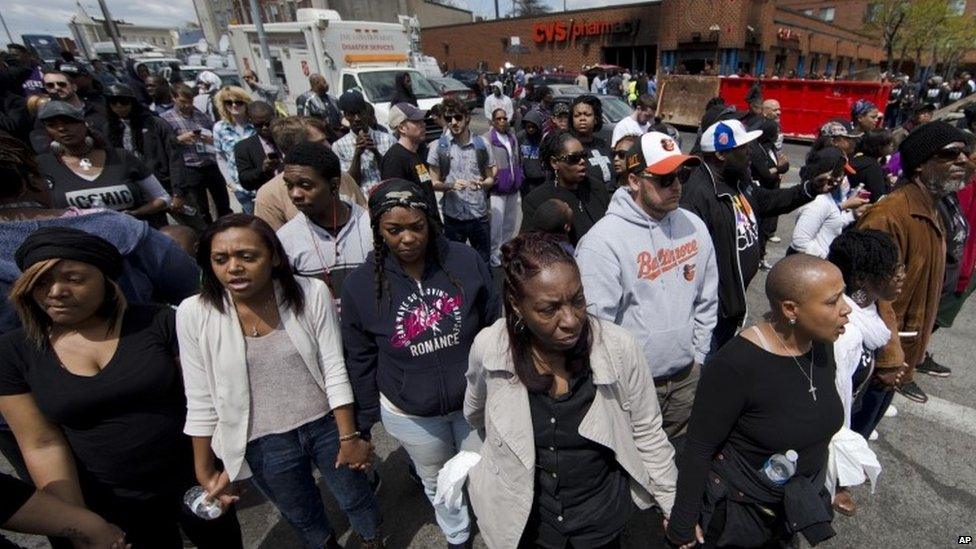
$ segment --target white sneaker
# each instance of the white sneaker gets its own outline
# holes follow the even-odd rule
[[[879,435],[877,431],[873,430],[869,436],[869,441],[874,441],[878,439]]]
[[[895,417],[898,415],[898,411],[896,407],[893,405],[889,405],[885,412],[884,413],[884,417]]]
[[[775,235],[769,237],[768,241],[774,243],[779,243],[782,241],[781,238]]]

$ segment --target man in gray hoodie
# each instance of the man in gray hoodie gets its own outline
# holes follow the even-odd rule
[[[626,157],[627,183],[615,192],[606,215],[579,242],[576,252],[589,312],[627,328],[641,345],[652,371],[662,414],[663,428],[671,439],[685,433],[692,407],[701,365],[709,348],[712,330],[716,324],[718,305],[718,272],[711,238],[702,219],[679,207],[682,168],[699,164],[699,158],[681,154],[676,142],[665,133],[649,132],[633,145]]]

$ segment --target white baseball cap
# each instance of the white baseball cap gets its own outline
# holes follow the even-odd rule
[[[699,165],[700,161],[699,157],[682,154],[678,145],[672,137],[664,133],[651,131],[641,136],[628,152],[626,159],[626,171],[633,173],[645,172],[655,175],[666,175],[672,173],[680,167],[687,165]]]
[[[762,130],[747,131],[743,124],[738,120],[722,120],[710,126],[703,132],[700,143],[701,151],[706,152],[724,152],[735,148],[753,141],[762,135]]]

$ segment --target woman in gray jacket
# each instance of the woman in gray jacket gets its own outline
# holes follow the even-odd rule
[[[673,449],[662,429],[661,418],[649,367],[633,338],[623,328],[588,316],[579,271],[573,259],[553,236],[534,233],[519,236],[503,247],[505,316],[476,337],[470,356],[464,414],[473,427],[486,431],[480,462],[469,472],[468,495],[488,547],[618,547],[620,535],[635,508],[647,509],[656,501],[667,518],[674,500],[676,476]]]

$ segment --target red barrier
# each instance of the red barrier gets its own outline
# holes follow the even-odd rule
[[[839,118],[850,121],[850,108],[858,99],[866,99],[874,103],[882,112],[887,102],[891,88],[890,84],[877,82],[780,79],[764,79],[761,83],[763,99],[778,99],[782,108],[781,126],[785,136],[793,138],[815,138],[821,126],[830,119]],[[741,110],[749,109],[745,98],[755,82],[755,78],[735,78],[721,77],[719,94],[726,102]]]

